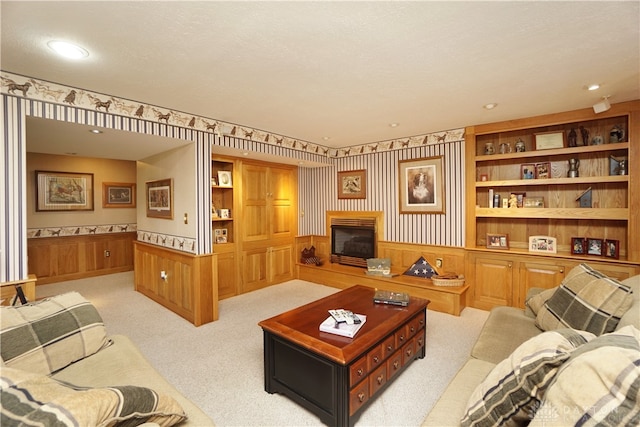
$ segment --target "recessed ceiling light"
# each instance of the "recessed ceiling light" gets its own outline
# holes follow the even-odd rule
[[[94,134],[102,134],[103,132],[102,130],[96,129],[92,129],[88,131]]]
[[[56,40],[51,40],[47,44],[50,48],[60,55],[70,59],[81,59],[89,56],[88,51],[78,46],[68,42]]]
[[[482,107],[488,110],[491,110],[497,107],[498,104],[496,103],[490,103],[486,104]]]
[[[390,123],[389,126],[393,128],[398,127],[399,125],[399,123]]]
[[[587,90],[592,91],[596,90],[600,88],[600,85],[598,84],[591,84],[587,86]]]
[[[327,141],[331,139],[329,136],[324,136],[322,139],[325,141]]]
[[[242,153],[244,157],[245,156],[248,156],[249,154],[249,152],[246,152],[246,151]]]

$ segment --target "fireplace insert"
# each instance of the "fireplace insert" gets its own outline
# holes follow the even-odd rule
[[[375,257],[375,229],[370,227],[331,225],[331,240],[332,262],[336,261],[343,264],[348,264],[360,266],[366,266],[366,259]]]

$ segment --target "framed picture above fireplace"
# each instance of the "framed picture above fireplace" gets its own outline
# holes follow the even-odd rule
[[[354,170],[352,171],[342,171],[338,172],[338,199],[366,199],[366,170]]]
[[[398,167],[399,175],[399,209],[401,214],[418,214],[422,213],[437,214],[444,214],[445,210],[444,199],[445,201],[443,174],[443,161],[442,156],[438,156],[419,159],[401,160]]]

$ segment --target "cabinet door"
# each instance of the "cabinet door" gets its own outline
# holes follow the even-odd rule
[[[294,270],[293,245],[286,245],[282,246],[274,247],[270,249],[270,284],[280,283],[294,278]]]
[[[296,223],[294,219],[294,208],[293,197],[295,193],[295,188],[294,175],[291,169],[271,168],[269,176],[269,187],[268,191],[271,208],[270,223],[270,233],[272,238],[295,237],[294,227]]]
[[[515,295],[514,302],[519,307],[524,308],[525,299],[528,292],[533,287],[549,289],[558,286],[564,278],[568,268],[563,264],[554,262],[549,260],[543,264],[524,261],[519,264],[519,285],[517,288],[517,295]]]
[[[219,300],[237,295],[236,259],[235,254],[230,252],[231,253],[221,253],[217,254],[218,296]]]
[[[257,248],[259,249],[248,250],[243,252],[243,262],[241,268],[243,272],[243,280],[242,291],[247,292],[259,289],[267,286],[269,282],[268,271],[268,248]]]
[[[265,240],[269,238],[268,198],[267,179],[267,168],[260,166],[246,164],[243,166],[242,175],[242,191],[243,213],[243,220],[239,227],[242,231],[243,242]]]
[[[513,262],[509,260],[496,257],[477,257],[474,262],[474,306],[481,309],[488,310],[496,306],[510,306],[512,299],[513,275]]]

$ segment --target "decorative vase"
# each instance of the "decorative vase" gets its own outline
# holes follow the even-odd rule
[[[571,178],[579,177],[579,173],[578,169],[580,164],[580,160],[576,158],[571,158],[573,159],[569,159],[569,170],[567,176]]]
[[[488,143],[485,143],[485,147],[484,151],[485,155],[489,155],[494,154],[494,144],[490,142],[486,142]]]
[[[523,139],[518,139],[518,140],[515,144],[515,151],[518,152],[524,152],[526,151],[526,147],[524,141],[521,140]]]

